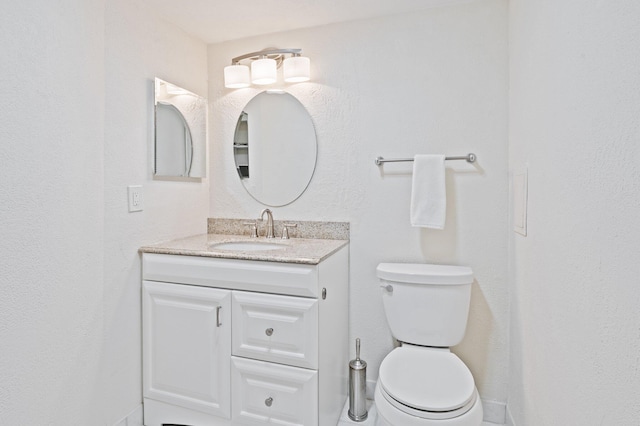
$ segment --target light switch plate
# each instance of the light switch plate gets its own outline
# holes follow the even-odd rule
[[[528,199],[528,168],[526,168],[522,171],[514,172],[513,179],[513,223],[515,232],[524,236],[527,236],[527,221]]]
[[[128,200],[129,212],[143,211],[143,193],[141,185],[129,185],[128,188]]]

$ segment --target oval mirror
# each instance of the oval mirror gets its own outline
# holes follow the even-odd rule
[[[244,187],[253,198],[263,204],[274,207],[283,206],[291,203],[301,196],[309,184],[314,173],[317,154],[317,146],[315,130],[310,116],[304,106],[293,96],[284,92],[273,92],[267,91],[259,94],[249,101],[237,120],[233,144],[233,149],[236,168]]]

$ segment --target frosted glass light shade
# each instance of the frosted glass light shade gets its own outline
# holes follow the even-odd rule
[[[224,73],[225,87],[230,88],[244,88],[250,86],[250,76],[249,67],[245,65],[241,65],[232,65],[224,67]]]
[[[284,60],[283,65],[283,77],[285,82],[291,83],[304,82],[310,80],[310,60],[308,57],[294,56]]]
[[[277,78],[277,65],[275,59],[264,58],[256,60],[251,63],[251,76],[253,84],[259,85],[263,85],[272,84],[276,82]]]

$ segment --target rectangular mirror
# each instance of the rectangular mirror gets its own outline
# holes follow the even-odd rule
[[[207,135],[206,129],[207,109],[207,102],[204,98],[163,80],[155,78],[154,155],[154,175],[160,177],[177,177],[200,178],[206,177],[206,157]]]

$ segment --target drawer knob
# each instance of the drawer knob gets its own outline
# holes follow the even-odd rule
[[[274,330],[273,328],[267,328],[265,331],[265,332],[267,336],[271,336],[273,334]]]
[[[271,397],[270,397],[265,400],[265,404],[267,407],[271,407],[273,402],[273,398]]]

